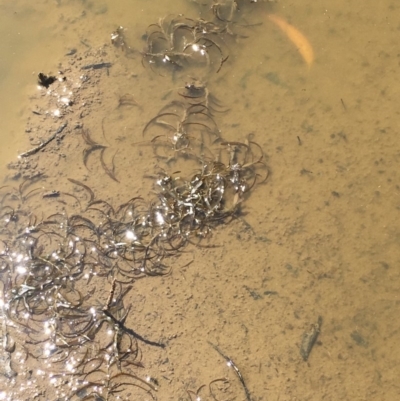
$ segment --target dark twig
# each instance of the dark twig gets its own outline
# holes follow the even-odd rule
[[[243,377],[240,371],[231,358],[230,358],[221,351],[219,347],[208,341],[211,346],[225,359],[228,365],[229,366],[233,368],[241,383],[245,392],[247,401],[251,401],[251,398],[250,393],[246,385]]]
[[[31,149],[26,152],[22,153],[17,157],[21,158],[24,157],[28,157],[36,153],[42,149],[46,146],[58,136],[64,129],[67,125],[67,122],[64,122],[57,130],[57,131],[46,140],[36,147]]]
[[[165,344],[148,340],[143,337],[139,334],[137,333],[133,330],[125,326],[125,324],[121,321],[114,317],[108,309],[104,308],[102,311],[118,328],[119,329],[131,335],[135,338],[149,345],[165,348]]]

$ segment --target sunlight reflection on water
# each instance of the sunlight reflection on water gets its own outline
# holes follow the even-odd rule
[[[302,4],[277,3],[277,11],[307,34],[314,47],[316,58],[312,69],[306,69],[293,44],[259,15],[262,26],[250,26],[247,38],[239,38],[226,67],[216,78],[230,113],[224,124],[224,133],[244,137],[252,131],[267,154],[273,172],[266,186],[254,192],[246,205],[246,213],[239,226],[218,237],[226,253],[221,257],[211,249],[209,253],[196,249],[196,267],[204,260],[210,270],[193,273],[185,271],[179,284],[169,283],[188,310],[174,314],[174,326],[184,324],[176,319],[183,315],[191,330],[183,329],[176,338],[179,345],[189,337],[187,354],[198,350],[191,344],[214,334],[238,353],[254,392],[261,398],[265,388],[281,400],[310,399],[317,393],[328,399],[366,399],[380,390],[394,395],[395,385],[389,374],[398,377],[397,355],[387,339],[399,329],[393,316],[397,306],[399,252],[398,247],[398,145],[397,134],[398,76],[396,23],[387,1],[366,8],[361,2],[323,5],[310,1]],[[29,98],[35,88],[37,72],[56,73],[58,63],[75,43],[96,46],[110,40],[110,34],[119,25],[127,26],[138,46],[142,46],[147,26],[168,14],[190,11],[193,3],[182,1],[171,2],[125,1],[96,3],[60,0],[57,7],[47,2],[12,1],[0,1],[0,32],[5,39],[0,45],[0,53],[7,62],[0,67],[0,109],[4,118],[0,119],[2,175],[8,174],[4,164],[15,159],[18,152],[29,147],[24,132],[26,121],[31,112]],[[65,373],[54,372],[49,359],[35,369],[34,375],[17,378],[25,384],[9,392],[1,390],[0,399],[15,400],[41,377],[54,385],[58,397],[65,397]],[[54,341],[55,320],[43,320],[43,336],[34,340],[42,341],[44,358],[65,359],[64,366],[72,374],[85,356],[65,353]],[[309,366],[299,360],[298,341],[318,313],[324,314],[324,323]],[[18,251],[9,255],[20,281],[26,277],[28,256]],[[96,322],[100,311],[92,306],[88,318],[76,317],[80,327]],[[116,244],[122,246],[137,240],[137,232],[128,229]],[[58,254],[48,255],[44,275],[58,263]],[[13,356],[22,366],[32,362],[25,353],[17,351]],[[76,237],[67,244],[77,258],[83,251],[74,248],[81,238]],[[32,317],[29,308],[20,314],[22,328]],[[181,362],[185,355],[179,347],[169,358]],[[67,387],[74,391],[83,384],[70,377]],[[10,300],[0,298],[0,308],[9,312]],[[58,96],[65,107],[71,100],[69,92]],[[87,284],[98,272],[90,271],[82,275]],[[164,225],[164,215],[155,213],[155,224]],[[62,105],[52,111],[55,118],[62,117]],[[184,367],[175,367],[185,374],[191,364],[186,358]],[[65,325],[65,333],[80,329],[69,323]],[[51,299],[43,296],[34,301],[51,304]],[[111,326],[105,330],[108,340],[115,333]],[[182,295],[179,289],[187,286],[193,293]],[[381,36],[371,30],[371,20],[375,23]],[[118,251],[113,244],[109,255],[117,257]],[[98,249],[92,247],[87,249],[94,259]],[[193,283],[201,279],[204,293]],[[11,214],[6,214],[5,223],[12,223]],[[68,305],[67,301],[60,298],[57,305]],[[211,284],[204,281],[207,274],[211,274]],[[209,355],[207,348],[200,348],[201,353]],[[365,377],[374,378],[364,384]],[[203,49],[191,46],[195,52]]]

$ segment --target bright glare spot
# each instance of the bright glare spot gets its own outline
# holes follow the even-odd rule
[[[60,117],[61,115],[61,113],[59,109],[57,109],[53,111],[53,116],[56,117]]]
[[[156,221],[159,222],[157,223],[161,225],[165,223],[165,221],[161,213],[160,212],[156,212]]]
[[[16,270],[18,274],[25,274],[27,271],[27,269],[23,266],[17,266]]]
[[[7,396],[7,393],[3,391],[1,391],[0,394],[0,400],[5,400]]]
[[[200,50],[200,48],[198,44],[193,44],[192,47],[193,51],[197,51],[196,52]]]
[[[126,233],[126,238],[129,240],[136,240],[137,238],[133,231],[129,230]]]
[[[61,97],[60,100],[60,102],[66,105],[69,105],[70,103],[70,99],[67,97]]]
[[[232,364],[229,360],[227,363],[228,368],[229,367],[233,366],[232,365]]]
[[[96,315],[96,309],[93,307],[92,308],[91,306],[90,311],[93,315]]]

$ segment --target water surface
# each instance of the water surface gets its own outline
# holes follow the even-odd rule
[[[216,117],[225,139],[243,142],[250,133],[263,150],[270,173],[267,182],[254,188],[243,204],[243,216],[214,231],[211,241],[217,248],[189,248],[194,260],[187,268],[174,267],[170,276],[137,281],[131,296],[137,327],[154,336],[162,334],[171,339],[166,351],[143,346],[144,377],[149,374],[160,379],[159,399],[188,398],[186,390],[194,390],[216,379],[227,376],[236,392],[235,399],[245,399],[240,383],[208,341],[216,344],[239,365],[253,400],[389,400],[398,397],[398,368],[399,256],[399,149],[397,136],[399,93],[397,4],[386,0],[379,2],[345,2],[259,3],[247,16],[246,35],[229,44],[230,56],[219,73],[207,77],[209,87],[230,111]],[[110,41],[110,34],[120,25],[125,28],[132,47],[137,51],[131,59],[116,53],[121,64],[131,76],[119,76],[118,84],[98,94],[106,99],[98,104],[93,118],[82,121],[95,133],[100,131],[99,119],[107,114],[107,132],[115,150],[120,149],[120,184],[114,182],[93,164],[84,170],[80,148],[63,165],[49,167],[47,189],[60,179],[86,177],[99,194],[118,203],[137,195],[147,197],[143,177],[154,163],[140,154],[135,144],[142,140],[141,129],[168,101],[168,92],[183,86],[188,77],[162,77],[143,67],[139,52],[146,46],[142,38],[148,26],[170,13],[198,17],[198,8],[190,1],[39,1],[34,4],[21,0],[12,2],[0,1],[1,59],[0,82],[2,119],[1,175],[8,184],[11,174],[5,165],[31,146],[24,131],[28,120],[32,117],[37,72],[56,73],[71,49],[95,49]],[[305,34],[314,48],[315,61],[309,69],[289,39],[267,19],[268,12],[275,12]],[[319,337],[306,363],[299,352],[303,334],[322,316]],[[27,377],[20,374],[10,386],[0,377],[3,399],[29,399],[20,381]],[[142,108],[126,112],[116,111],[116,98],[126,92],[133,93]],[[38,373],[33,380],[38,399],[47,399],[40,390],[46,387]],[[20,367],[14,354],[16,372],[29,371],[30,357]],[[35,214],[41,214],[43,206],[36,204]],[[121,134],[125,141],[114,139]]]

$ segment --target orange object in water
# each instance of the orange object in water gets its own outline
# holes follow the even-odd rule
[[[296,28],[280,17],[274,14],[268,14],[268,18],[283,31],[290,40],[296,47],[304,60],[309,67],[311,66],[314,60],[314,52],[312,47],[310,43],[306,37]]]

